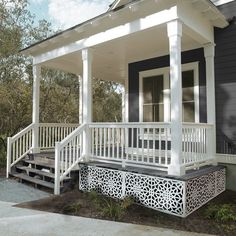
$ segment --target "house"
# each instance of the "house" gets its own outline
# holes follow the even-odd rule
[[[174,215],[185,217],[225,190],[226,172],[228,187],[235,190],[236,170],[235,110],[236,98],[235,94],[236,88],[236,26],[235,21],[236,1],[224,0],[116,0],[106,13],[64,31],[24,49],[21,53],[33,57],[33,109],[32,124],[13,137],[8,139],[7,174],[41,185],[54,188],[54,193],[59,195],[61,186],[73,170],[79,168],[80,189],[86,191],[94,189],[104,194],[118,198],[132,196],[140,204]],[[70,72],[80,76],[82,81],[81,100],[82,107],[80,124],[47,124],[39,123],[39,102],[41,67],[48,67]],[[91,85],[92,77],[115,81],[124,85],[125,91],[124,123],[92,123],[92,100]],[[55,157],[46,162],[46,155],[43,151],[48,149],[55,149]],[[43,180],[32,178],[35,174],[43,176]],[[53,179],[55,183],[47,182],[48,179]],[[24,167],[18,164],[24,162]],[[226,168],[218,163],[224,163]]]

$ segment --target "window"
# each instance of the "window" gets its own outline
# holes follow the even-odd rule
[[[139,97],[140,101],[140,121],[147,122],[170,122],[170,83],[169,68],[162,68],[148,71],[140,72],[140,93]],[[198,82],[198,63],[191,63],[182,65],[182,94],[183,108],[182,106],[183,114],[182,112],[184,122],[199,122],[199,113],[198,109],[199,105],[199,97],[198,93],[199,89]]]
[[[163,84],[164,80],[163,75],[159,75],[159,76],[146,77],[144,82],[143,85],[143,121],[146,122],[163,122],[164,120],[164,86]]]
[[[195,122],[195,110],[194,91],[194,71],[192,70],[188,70],[190,71],[186,71],[182,72],[182,92],[183,108],[182,106],[183,112],[183,121],[186,122]]]

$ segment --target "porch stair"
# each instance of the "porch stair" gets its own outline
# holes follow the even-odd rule
[[[19,179],[20,182],[25,182],[31,184],[36,187],[42,187],[47,189],[52,190],[54,189],[55,173],[55,153],[53,152],[41,152],[43,153],[29,154],[18,163],[12,170],[10,174],[10,176]],[[66,177],[60,187],[62,190],[64,185],[65,182],[69,182],[71,179],[70,177]]]

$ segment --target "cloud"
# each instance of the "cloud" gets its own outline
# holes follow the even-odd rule
[[[41,4],[47,1],[45,0],[29,0],[30,3],[37,4]]]
[[[107,10],[109,5],[114,0],[49,0],[48,11],[50,19],[50,20],[60,28],[63,29],[68,28],[92,18],[106,11]],[[33,0],[36,1],[44,1],[42,0]]]

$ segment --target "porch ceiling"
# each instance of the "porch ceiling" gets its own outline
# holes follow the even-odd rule
[[[128,64],[133,62],[169,54],[169,45],[166,25],[161,25],[161,26],[153,28],[132,34],[127,37],[124,37],[100,44],[93,47],[93,67],[92,65],[93,76],[100,79],[113,81],[123,83],[128,76]],[[58,69],[81,75],[82,75],[82,60],[81,51],[65,55],[46,62],[41,65]],[[197,34],[193,32],[190,35],[188,26],[183,25],[182,47],[182,51],[184,51],[201,47],[203,42],[199,43],[199,38]]]

